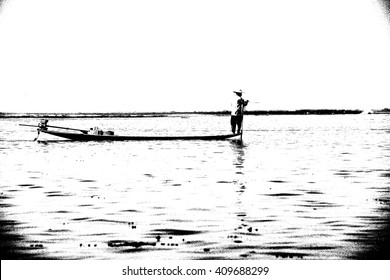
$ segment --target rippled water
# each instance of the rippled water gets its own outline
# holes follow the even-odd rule
[[[390,169],[389,165],[390,145],[390,115],[341,115],[335,116],[246,116],[244,126],[245,130],[243,143],[229,140],[221,141],[80,142],[60,141],[41,135],[39,143],[31,141],[37,136],[33,129],[18,126],[17,123],[36,124],[36,119],[0,119],[1,135],[0,141],[1,233],[3,258],[120,259],[272,259],[280,258],[309,259],[336,259],[389,258]],[[127,119],[53,119],[49,124],[69,127],[86,128],[99,126],[105,129],[112,128],[120,135],[201,135],[225,133],[229,131],[229,116],[195,116]]]

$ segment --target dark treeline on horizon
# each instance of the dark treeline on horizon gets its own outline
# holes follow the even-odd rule
[[[94,113],[23,113],[0,113],[0,118],[100,118],[123,118],[164,117],[178,115],[189,115],[193,114],[198,115],[229,115],[230,111],[205,111],[183,112],[178,112],[174,111],[168,112],[130,112]],[[353,114],[359,114],[363,112],[362,110],[333,109],[332,109],[303,109],[299,110],[254,110],[245,112],[246,115],[330,115]]]
[[[299,110],[268,110],[270,111],[264,110],[258,110],[246,111],[245,114],[248,115],[324,115],[345,114],[359,114],[363,112],[363,110],[358,110],[336,109],[301,109]],[[230,114],[230,111],[223,111],[219,113],[222,114]],[[205,114],[209,114],[208,112],[203,113]],[[215,113],[211,112],[210,115]]]

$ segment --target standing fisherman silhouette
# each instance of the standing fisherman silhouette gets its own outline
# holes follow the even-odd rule
[[[248,104],[249,100],[245,101],[242,97],[242,93],[243,94],[242,90],[240,88],[240,91],[233,91],[234,95],[231,106],[231,131],[235,134],[240,134],[243,120],[243,116],[245,108]],[[236,125],[237,127],[237,133],[236,130]]]

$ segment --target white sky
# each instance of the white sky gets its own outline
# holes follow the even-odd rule
[[[306,108],[353,108],[366,109],[390,107],[390,28],[379,2],[374,0],[263,0],[191,0],[8,0],[2,8],[0,16],[0,111],[13,112],[77,112],[195,110],[228,110],[233,90],[243,89],[246,93],[244,97],[251,101],[249,110],[297,109]]]

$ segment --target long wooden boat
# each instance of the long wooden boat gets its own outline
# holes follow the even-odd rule
[[[41,130],[41,132],[47,134],[64,138],[75,141],[151,141],[156,140],[154,141],[173,140],[223,140],[240,136],[240,134],[213,135],[189,136],[131,136],[109,135],[99,135],[79,133],[69,132],[63,132],[51,130]]]
[[[236,134],[211,135],[189,136],[126,136],[114,135],[114,131],[102,131],[96,127],[89,130],[55,126],[48,125],[48,120],[42,119],[38,125],[20,124],[18,125],[22,126],[33,127],[37,127],[38,135],[35,139],[36,141],[38,139],[40,132],[55,136],[75,141],[147,141],[180,140],[223,140],[240,136],[242,137],[242,133]],[[59,130],[54,130],[49,128],[61,129]],[[68,132],[70,131],[78,131],[76,132]],[[60,130],[67,130],[65,132]]]

